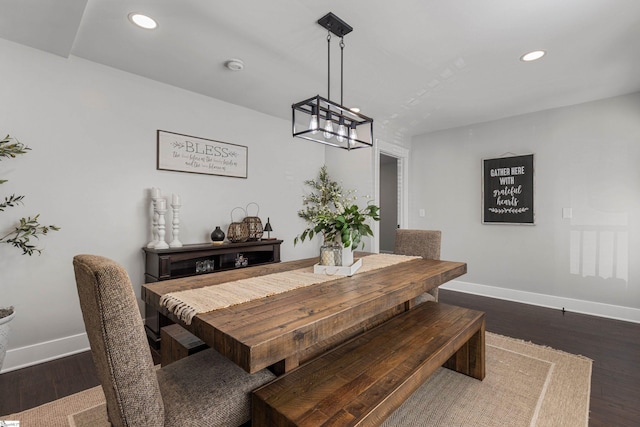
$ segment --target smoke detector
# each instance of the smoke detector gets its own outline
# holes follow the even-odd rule
[[[229,59],[225,64],[226,67],[230,70],[235,71],[239,71],[243,70],[244,66],[244,64],[242,60],[238,59]]]

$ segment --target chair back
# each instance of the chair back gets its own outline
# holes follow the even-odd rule
[[[107,258],[91,255],[76,255],[73,260],[77,288],[83,317],[93,357],[106,399],[109,421],[115,426],[164,426],[164,406],[136,298],[127,273],[119,264]]]
[[[441,231],[437,230],[400,229],[397,229],[394,250],[394,254],[417,256],[421,256],[426,259],[440,260],[441,235]]]

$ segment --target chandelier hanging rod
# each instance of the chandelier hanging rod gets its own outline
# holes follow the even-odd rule
[[[316,22],[330,32],[327,37],[328,77],[328,85],[327,98],[331,100],[330,93],[330,48],[331,32],[340,38],[341,58],[341,72],[340,91],[341,89],[340,104],[343,105],[343,69],[344,47],[344,36],[353,31],[353,27],[352,27],[344,21],[331,12],[330,12]]]
[[[352,27],[332,13],[330,12],[316,22],[328,31],[327,36],[327,98],[317,95],[292,105],[292,132],[293,136],[348,150],[373,146],[373,119],[344,106],[344,36],[353,31]],[[340,104],[330,100],[331,86],[331,40],[332,34],[340,38]]]

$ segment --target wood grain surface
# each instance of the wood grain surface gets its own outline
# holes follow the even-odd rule
[[[249,372],[254,372],[275,364],[284,365],[286,370],[297,366],[300,356],[308,349],[354,328],[365,328],[368,321],[407,303],[424,292],[466,273],[466,263],[457,262],[417,259],[381,269],[299,289],[198,315],[193,320],[192,324],[185,327],[209,345]],[[160,297],[165,293],[217,284],[254,276],[312,266],[318,259],[313,258],[207,275],[171,280],[143,285],[142,290],[143,300],[177,323],[177,319],[158,304]]]

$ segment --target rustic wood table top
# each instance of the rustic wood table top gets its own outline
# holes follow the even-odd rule
[[[418,259],[336,280],[297,289],[206,313],[196,315],[191,324],[187,326],[159,304],[160,297],[167,293],[213,285],[263,275],[313,266],[318,258],[307,259],[151,283],[142,286],[142,299],[165,316],[182,325],[209,345],[247,371],[252,373],[269,366],[282,364],[282,370],[286,371],[298,365],[297,355],[302,351],[397,306],[404,304],[408,307],[412,299],[425,292],[466,273],[466,263],[446,261]]]

